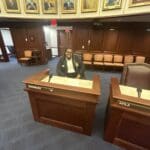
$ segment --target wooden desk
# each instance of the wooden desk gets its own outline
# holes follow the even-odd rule
[[[105,131],[104,136],[105,140],[125,148],[131,150],[146,150],[150,149],[150,100],[148,100],[136,97],[129,96],[121,94],[121,93],[118,80],[116,78],[112,78],[111,81],[109,102],[107,108],[105,124]]]
[[[90,88],[86,88],[74,86],[65,85],[61,84],[50,83],[41,81],[42,80],[49,74],[49,70],[46,70],[30,77],[23,82],[27,85],[26,86],[25,90],[28,92],[29,98],[31,105],[32,110],[35,121],[45,123],[59,127],[82,133],[89,135],[90,135],[92,131],[93,121],[95,113],[96,103],[97,105],[98,101],[100,94],[100,81],[99,76],[95,75],[92,81],[91,81],[93,85],[92,86],[90,90]],[[79,79],[73,79],[78,81]]]

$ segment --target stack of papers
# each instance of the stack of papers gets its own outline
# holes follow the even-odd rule
[[[52,76],[50,80],[50,83],[53,83],[58,84],[71,86],[85,88],[92,89],[93,85],[93,81],[89,80],[78,79],[72,78],[63,77],[57,76]],[[46,77],[40,81],[44,82],[49,82],[49,76]]]
[[[138,97],[138,95],[137,88],[127,86],[119,85],[121,93],[121,94],[135,97]],[[141,97],[140,98],[147,100],[150,100],[150,90],[148,90],[142,89],[141,93]]]
[[[138,95],[137,88],[127,86],[121,85],[119,85],[121,93],[121,94],[129,96],[138,97]]]
[[[141,94],[141,98],[146,100],[150,100],[150,90],[147,90],[143,89]]]

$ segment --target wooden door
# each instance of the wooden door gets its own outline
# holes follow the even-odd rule
[[[104,51],[111,52],[115,52],[117,47],[116,44],[117,46],[118,36],[118,30],[111,30],[105,29],[104,31],[103,44],[102,48]]]
[[[102,49],[103,39],[104,34],[103,30],[98,29],[96,30],[97,29],[92,29],[90,32],[90,48],[89,48],[92,52],[92,50],[97,51],[103,52],[105,50]]]
[[[58,30],[58,55],[60,56],[64,54],[65,49],[70,48],[72,48],[72,30],[67,31],[63,30]]]

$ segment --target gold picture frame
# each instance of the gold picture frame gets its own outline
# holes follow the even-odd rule
[[[61,10],[62,14],[67,14],[76,13],[77,9],[77,0],[61,0]]]
[[[20,13],[21,9],[20,10],[20,5],[19,0],[3,0],[4,7],[7,13]]]
[[[130,0],[129,3],[129,7],[133,7],[140,6],[150,5],[150,0],[149,1],[147,0]]]
[[[25,13],[30,13],[35,14],[39,13],[39,0],[24,0],[24,3]]]
[[[97,10],[98,4],[98,0],[81,0],[81,12],[84,12],[82,13],[87,12],[96,12]]]
[[[57,12],[57,0],[42,0],[42,9],[44,14],[56,14]]]
[[[116,9],[120,9],[122,5],[122,0],[104,0],[103,3],[103,10],[109,10]]]

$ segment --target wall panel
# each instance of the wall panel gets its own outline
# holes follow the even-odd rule
[[[150,32],[146,31],[147,26],[148,27],[146,23],[122,23],[118,24],[112,23],[104,23],[102,27],[97,28],[93,28],[93,24],[89,23],[82,24],[72,23],[73,28],[72,37],[72,46],[74,50],[83,50],[96,51],[100,51],[104,52],[104,51],[113,53],[126,54],[134,54],[145,55],[150,56],[150,49],[149,45],[150,41]],[[90,44],[89,45],[88,40],[90,40]],[[116,30],[111,30],[113,28]]]

